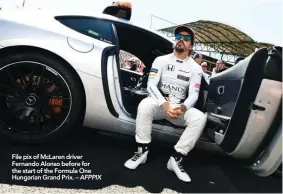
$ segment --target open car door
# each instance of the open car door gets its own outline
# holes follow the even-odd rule
[[[273,47],[269,48],[264,48],[260,49],[233,67],[211,78],[206,105],[206,109],[208,117],[207,130],[208,136],[228,154],[237,159],[242,161],[255,173],[260,176],[269,176],[279,167],[282,162],[282,68],[282,47]]]

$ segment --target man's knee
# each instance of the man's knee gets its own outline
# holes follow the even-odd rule
[[[206,122],[207,118],[207,115],[200,111],[196,109],[198,112],[196,115],[196,119],[197,119],[202,122]]]
[[[153,99],[149,97],[148,97],[144,99],[139,103],[138,108],[138,113],[145,113],[152,112],[156,109],[157,105],[157,104],[154,99]]]
[[[189,110],[191,112],[185,115],[187,117],[185,118],[186,122],[190,123],[191,122],[196,122],[201,124],[205,124],[207,121],[207,115],[197,109],[193,108]]]

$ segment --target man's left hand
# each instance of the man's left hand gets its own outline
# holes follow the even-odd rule
[[[172,111],[175,113],[175,119],[177,119],[181,117],[187,110],[186,106],[183,104],[181,104],[181,105],[175,108],[174,107]]]
[[[182,111],[181,112],[183,115],[187,110],[186,106],[183,104],[181,104],[181,105],[173,109],[174,110]]]

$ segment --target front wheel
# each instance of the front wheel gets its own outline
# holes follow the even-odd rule
[[[50,56],[44,55],[40,53],[23,53],[19,54],[13,54],[1,59],[0,64],[0,133],[4,140],[11,140],[15,142],[34,143],[52,140],[57,136],[75,127],[78,122],[81,123],[84,115],[85,107],[84,91],[78,77],[68,65]]]

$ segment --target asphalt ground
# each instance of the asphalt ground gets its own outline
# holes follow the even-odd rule
[[[116,136],[112,136],[97,134],[94,129],[82,128],[76,133],[66,136],[55,143],[35,146],[31,146],[0,144],[0,190],[1,194],[7,187],[16,186],[33,186],[31,187],[19,187],[18,192],[24,193],[25,188],[41,188],[66,189],[83,189],[83,191],[99,191],[114,185],[122,186],[125,190],[108,190],[108,192],[122,193],[123,192],[139,192],[133,188],[140,188],[144,191],[155,193],[170,191],[185,193],[193,192],[198,193],[246,192],[251,193],[282,193],[282,179],[271,177],[263,178],[255,175],[232,158],[213,154],[200,149],[196,149],[189,154],[183,161],[184,167],[192,179],[192,183],[185,183],[178,180],[176,176],[166,168],[166,165],[172,150],[172,145],[164,144],[155,141],[152,146],[149,155],[147,163],[134,170],[128,170],[123,166],[125,161],[132,155],[135,150],[135,143],[133,137]],[[12,154],[18,154],[23,156],[28,154],[33,156],[38,154],[65,155],[72,154],[76,156],[83,156],[82,160],[90,165],[84,168],[91,170],[91,175],[97,175],[96,180],[42,180],[20,181],[12,180],[12,161]],[[51,162],[59,162],[62,160],[54,160]]]

